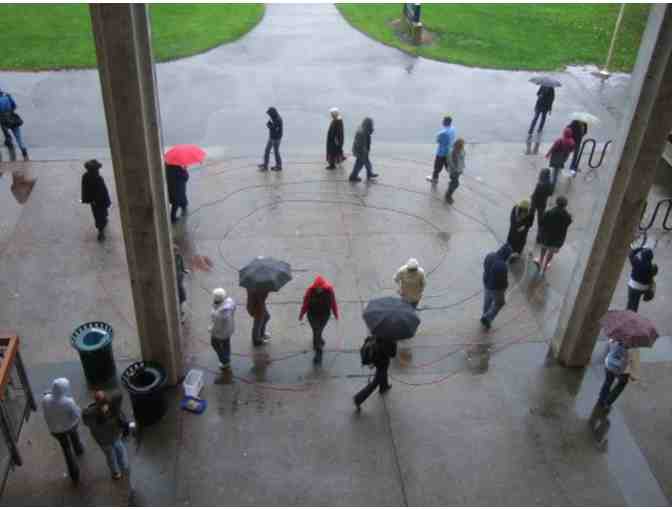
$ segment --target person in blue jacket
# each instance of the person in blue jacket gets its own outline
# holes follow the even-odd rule
[[[504,244],[497,252],[492,252],[487,255],[484,261],[484,271],[483,275],[484,291],[484,298],[483,313],[480,320],[482,324],[486,329],[490,329],[492,322],[505,303],[505,293],[508,287],[508,267],[507,262],[512,252],[512,248],[508,244]]]
[[[17,106],[12,96],[0,90],[0,124],[4,137],[4,143],[8,149],[13,150],[13,144],[10,134],[10,130],[18,146],[20,147],[24,160],[28,160],[28,152],[26,147],[23,142],[21,131],[21,126],[23,122],[15,111]]]
[[[448,167],[448,158],[450,157],[452,148],[454,144],[456,135],[455,129],[452,125],[452,118],[449,116],[445,116],[443,120],[443,128],[437,133],[436,142],[438,144],[435,158],[433,174],[425,179],[433,184],[438,183],[439,175],[443,169]]]
[[[628,298],[627,309],[632,311],[637,312],[642,295],[651,290],[654,283],[654,278],[658,271],[658,266],[653,263],[653,251],[649,248],[640,247],[631,251],[629,255],[629,259],[632,266],[631,274],[628,283]]]

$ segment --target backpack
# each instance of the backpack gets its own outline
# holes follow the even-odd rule
[[[628,359],[628,352],[626,347],[621,342],[614,342],[609,344],[609,350],[605,360],[605,365],[608,370],[616,374],[622,374],[627,367]]]
[[[370,336],[365,339],[364,343],[360,349],[360,353],[361,363],[364,366],[370,365],[374,365],[377,357],[378,352],[378,348],[375,337]]]

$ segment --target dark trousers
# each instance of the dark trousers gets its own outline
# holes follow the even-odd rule
[[[442,156],[436,155],[434,163],[434,168],[432,178],[433,180],[437,181],[442,170],[447,167],[447,156]]]
[[[353,169],[350,175],[350,179],[358,177],[362,167],[366,167],[367,179],[370,178],[373,173],[372,166],[370,161],[368,155],[366,156],[356,158]]]
[[[533,212],[536,216],[537,220],[537,232],[536,241],[537,243],[541,243],[541,235],[540,237],[541,229],[541,225],[542,219],[546,209],[546,207],[542,207],[538,206],[533,208]],[[534,217],[533,220],[534,222]]]
[[[579,161],[578,158],[581,151],[581,148],[582,138],[577,139],[579,140],[575,140],[575,149],[573,154],[572,161],[570,167],[571,170],[577,170],[578,165]]]
[[[598,402],[603,406],[612,405],[625,388],[629,380],[629,374],[616,374],[605,368],[605,380],[600,391]],[[616,378],[618,382],[612,390],[611,388]]]
[[[452,174],[454,175],[450,175],[450,179],[448,188],[446,192],[446,197],[450,198],[458,187],[459,187],[459,174]]]
[[[273,148],[276,165],[278,168],[282,168],[282,162],[279,150],[281,139],[273,139],[269,138],[266,145],[264,153],[264,166],[268,167],[270,156],[271,149]]]
[[[211,344],[217,355],[220,363],[223,365],[230,365],[230,355],[231,349],[230,338],[223,339],[217,338],[213,336],[211,339]]]
[[[322,334],[329,320],[330,316],[328,315],[322,316],[318,315],[314,315],[308,314],[308,321],[311,327],[313,334],[313,348],[316,352],[322,350],[325,344]]]
[[[645,292],[645,291],[638,290],[628,287],[628,298],[627,309],[632,311],[637,312],[641,298]]]
[[[58,441],[63,451],[69,474],[72,480],[76,482],[79,481],[79,468],[78,463],[73,454],[80,455],[84,452],[76,426],[71,429],[64,432],[52,434]]]
[[[541,132],[543,129],[545,124],[546,118],[548,111],[535,110],[535,114],[529,129],[528,134],[532,134],[533,131],[539,117],[541,116],[541,120],[539,125],[538,132]]]
[[[100,231],[104,229],[107,225],[108,221],[108,208],[91,204],[91,208],[95,223],[96,229]]]
[[[557,167],[551,166],[551,183],[552,193],[555,193],[555,190],[557,183],[560,171],[562,167]]]
[[[253,321],[252,336],[252,341],[253,345],[261,345],[263,342],[263,338],[266,333],[266,326],[270,319],[270,315],[266,308],[262,317],[258,318],[255,317]]]
[[[345,158],[343,154],[343,150],[342,147],[339,147],[327,152],[327,162],[330,167],[335,167],[335,165],[340,164]]]
[[[366,385],[362,390],[355,395],[355,401],[357,405],[361,405],[371,394],[377,387],[383,392],[387,390],[389,386],[388,375],[388,370],[390,362],[389,358],[385,358],[384,361],[381,361],[375,364],[376,371],[373,380]]]
[[[182,216],[186,215],[187,210],[187,206],[185,205],[171,204],[171,208],[170,217],[172,222],[176,222],[177,220],[177,214],[178,210],[182,209]]]

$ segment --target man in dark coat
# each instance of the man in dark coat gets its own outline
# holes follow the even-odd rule
[[[353,154],[356,159],[353,169],[349,177],[349,182],[361,182],[359,175],[362,167],[366,167],[368,181],[374,179],[379,176],[373,172],[369,157],[371,145],[371,136],[374,131],[374,126],[372,118],[366,117],[363,121],[355,136],[352,150]]]
[[[553,87],[544,86],[540,86],[537,93],[538,98],[535,107],[535,113],[527,135],[532,135],[535,126],[539,117],[541,116],[541,120],[539,125],[538,132],[541,133],[545,124],[546,116],[550,115],[555,95]]]
[[[332,108],[330,111],[332,118],[327,135],[326,148],[326,157],[328,164],[326,169],[331,170],[335,169],[336,165],[340,165],[345,159],[343,152],[344,138],[344,127],[342,118],[337,108]]]
[[[369,397],[378,386],[380,394],[385,394],[391,387],[388,380],[388,370],[390,363],[390,359],[395,357],[397,353],[397,347],[396,342],[375,337],[376,344],[375,359],[374,358],[375,374],[373,380],[369,383],[352,398],[358,411],[359,411],[363,402]]]
[[[551,180],[551,169],[545,168],[540,171],[538,178],[538,181],[531,197],[532,222],[536,213],[537,219],[537,243],[541,243],[541,224],[547,205],[548,198],[553,194],[553,188]]]
[[[582,141],[588,130],[588,125],[584,121],[574,120],[567,126],[572,132],[572,136],[575,143],[574,152],[570,166],[573,177],[580,169],[578,167],[578,161],[581,150]]]
[[[653,262],[654,252],[649,248],[639,247],[631,251],[629,255],[629,259],[632,266],[632,270],[628,282],[628,298],[627,309],[632,311],[637,312],[642,295],[651,291],[655,283],[654,279],[658,272],[658,266]]]
[[[103,178],[99,173],[99,169],[102,167],[101,163],[94,159],[87,161],[84,165],[86,171],[82,177],[81,201],[86,204],[90,204],[98,234],[98,241],[103,241],[105,237],[104,231],[107,225],[108,219],[108,209],[111,203],[107,188]]]
[[[528,232],[532,225],[534,220],[534,216],[530,209],[530,202],[527,200],[523,200],[513,207],[510,216],[510,227],[506,242],[511,246],[512,252],[511,257],[519,257],[523,252],[526,243]]]
[[[563,245],[565,241],[568,228],[572,221],[572,217],[566,210],[568,202],[564,196],[559,196],[556,200],[556,206],[544,214],[541,224],[541,251],[540,258],[534,262],[540,266],[540,275],[543,275],[548,268],[553,257]]]
[[[165,169],[169,202],[171,206],[170,218],[172,223],[176,223],[178,220],[177,215],[178,209],[182,209],[182,218],[187,214],[188,202],[186,188],[189,177],[187,170],[180,166],[166,164]]]
[[[264,163],[259,165],[259,170],[263,171],[267,171],[269,162],[271,149],[273,148],[276,165],[270,169],[276,171],[282,171],[282,162],[279,150],[279,148],[283,134],[283,121],[276,108],[274,107],[269,107],[266,113],[270,118],[266,125],[269,131],[269,136],[264,153]]]
[[[484,298],[483,313],[480,321],[486,329],[490,329],[492,322],[505,303],[505,293],[508,287],[508,267],[507,262],[512,252],[511,248],[508,244],[504,244],[497,252],[492,252],[487,255],[484,261],[484,271],[483,275],[484,291]]]

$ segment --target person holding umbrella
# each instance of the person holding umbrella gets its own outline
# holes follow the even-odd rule
[[[375,369],[375,373],[373,379],[361,390],[352,398],[357,411],[360,411],[362,403],[378,388],[381,396],[391,389],[391,385],[388,379],[388,371],[391,358],[395,357],[397,353],[396,341],[387,340],[371,335],[365,339],[365,343],[372,343],[374,352],[373,357],[373,362]]]
[[[537,100],[535,106],[535,113],[529,128],[528,133],[531,137],[538,119],[541,117],[541,119],[538,130],[540,134],[545,126],[546,116],[551,114],[553,104],[555,97],[554,86],[560,86],[560,83],[555,80],[547,78],[532,78],[531,81],[540,85],[537,94]]]
[[[188,144],[183,144],[172,147],[164,156],[168,197],[171,208],[170,217],[172,223],[177,223],[177,210],[182,209],[182,218],[187,214],[188,201],[187,198],[187,182],[189,178],[187,167],[196,164],[200,164],[206,158],[206,153],[197,146]]]
[[[96,227],[98,234],[97,240],[101,242],[105,239],[105,235],[104,231],[108,222],[108,212],[111,202],[105,182],[98,170],[103,166],[97,160],[93,159],[88,161],[84,164],[86,171],[82,177],[81,190],[81,202],[85,204],[90,204]]]
[[[332,313],[337,320],[339,319],[339,314],[334,291],[332,284],[319,274],[313,283],[305,292],[302,306],[299,317],[300,322],[307,313],[309,323],[313,332],[313,347],[315,352],[314,361],[315,364],[320,364],[322,360],[323,349],[325,342],[322,336],[323,331],[327,324]]]
[[[330,170],[336,169],[336,165],[340,166],[345,157],[343,153],[344,137],[344,129],[343,120],[338,109],[334,107],[330,111],[332,119],[327,133],[326,150],[326,158],[328,165],[325,169]]]

